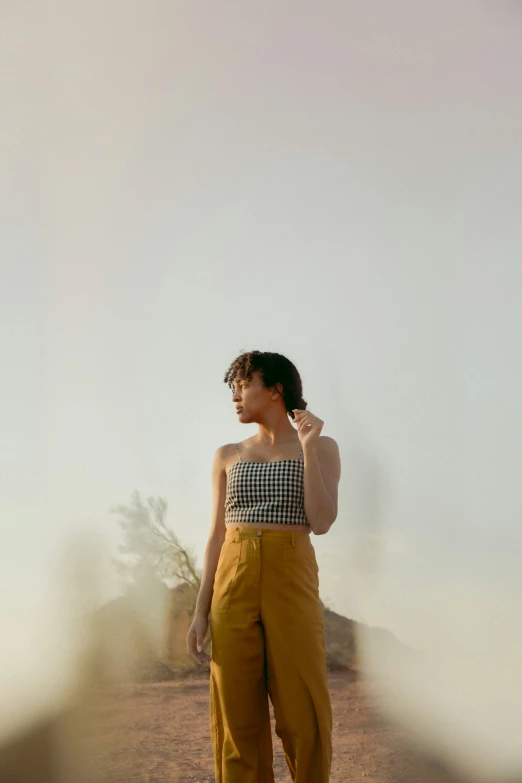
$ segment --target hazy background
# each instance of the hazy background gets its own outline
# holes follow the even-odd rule
[[[56,575],[63,567],[63,542],[95,531],[102,541],[105,570],[96,576],[99,601],[118,592],[109,562],[120,537],[111,505],[128,502],[133,490],[168,499],[170,525],[202,558],[211,517],[211,463],[216,447],[251,436],[257,429],[238,424],[223,374],[238,352],[254,349],[284,352],[302,373],[305,400],[340,446],[342,465],[338,520],[327,536],[314,538],[320,568],[322,596],[338,613],[392,630],[403,641],[423,649],[510,628],[521,620],[520,446],[522,437],[520,344],[522,147],[522,9],[514,2],[363,3],[191,2],[1,4],[1,290],[2,330],[1,555],[3,655],[36,678],[46,664],[54,673],[63,651],[58,634],[68,603]]]

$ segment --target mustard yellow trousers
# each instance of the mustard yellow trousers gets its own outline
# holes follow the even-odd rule
[[[216,571],[210,617],[212,646],[210,688],[210,721],[215,764],[215,783],[274,783],[271,727],[268,697],[274,708],[275,730],[282,743],[291,778],[294,783],[325,783],[329,781],[332,753],[332,717],[327,678],[324,625],[319,593],[318,569],[313,546],[308,532],[277,529],[271,530],[249,526],[228,527]]]

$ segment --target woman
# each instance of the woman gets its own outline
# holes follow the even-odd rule
[[[186,640],[189,653],[200,663],[210,662],[210,714],[216,783],[273,783],[272,742],[268,696],[274,708],[276,731],[281,740],[293,783],[328,783],[330,770],[332,718],[327,679],[323,616],[319,593],[318,568],[309,533],[326,534],[336,518],[340,460],[336,441],[320,434],[324,422],[306,409],[300,375],[291,361],[277,353],[252,351],[235,358],[223,379],[229,385],[240,423],[257,423],[259,432],[241,442],[224,445],[216,451],[213,464],[213,515],[195,614]],[[210,619],[212,658],[202,650]]]

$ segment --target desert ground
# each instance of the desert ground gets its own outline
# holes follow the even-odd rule
[[[82,733],[83,757],[88,759],[89,770],[82,770],[90,781],[108,783],[214,783],[214,777],[208,715],[208,678],[199,678],[158,683],[120,685],[94,694],[88,710],[88,731]],[[390,725],[378,714],[373,701],[371,684],[355,672],[331,673],[329,678],[334,720],[334,753],[331,783],[345,783],[364,780],[375,783],[413,783],[419,781],[434,783],[448,783],[453,779],[436,768],[409,746],[403,731]],[[276,781],[290,783],[290,778],[279,739],[274,735],[274,766]]]

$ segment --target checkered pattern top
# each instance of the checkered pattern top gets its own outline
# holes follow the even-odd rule
[[[304,463],[302,450],[299,458],[272,462],[250,462],[241,460],[236,443],[234,444],[240,459],[228,470],[225,503],[225,523],[243,524],[252,523],[279,523],[291,525],[303,524],[308,525],[304,507]]]

